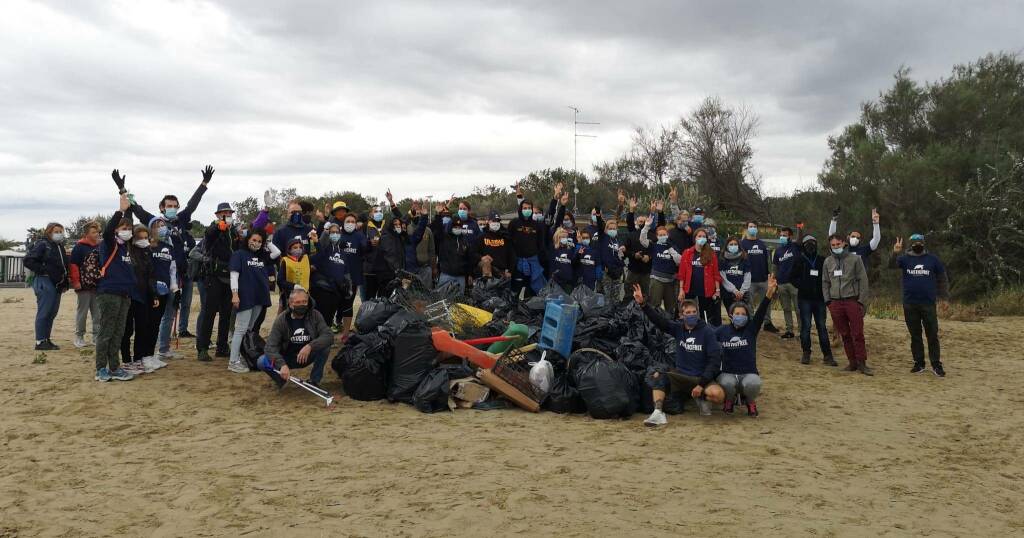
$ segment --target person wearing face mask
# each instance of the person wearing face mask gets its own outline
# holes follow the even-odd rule
[[[346,202],[339,200],[330,205],[330,207],[325,207],[325,211],[329,209],[328,213],[329,217],[325,220],[319,223],[317,227],[318,236],[322,237],[327,233],[326,228],[328,224],[336,224],[341,227],[349,213],[349,210]]]
[[[371,299],[377,298],[387,282],[380,279],[374,269],[374,265],[377,261],[377,250],[380,244],[385,227],[384,218],[384,212],[382,207],[371,207],[369,217],[362,230],[367,240],[367,247],[363,257],[363,285],[360,290],[361,300],[365,301]]]
[[[323,316],[329,322],[336,319],[338,311],[342,304],[347,303],[352,292],[352,283],[341,240],[341,225],[334,222],[328,222],[324,228],[325,236],[320,241],[317,252],[311,260],[313,274],[311,280],[312,285],[311,294],[315,303],[315,307]]]
[[[649,302],[655,308],[661,307],[668,313],[671,318],[675,318],[678,289],[675,276],[678,271],[681,255],[669,241],[668,230],[663,226],[658,226],[655,231],[656,242],[650,242],[648,233],[651,223],[655,221],[656,217],[653,213],[645,222],[638,237],[641,244],[645,246],[651,259]]]
[[[480,273],[482,277],[511,278],[516,260],[508,232],[502,225],[499,213],[493,210],[490,214],[487,228],[484,232],[480,246]]]
[[[291,374],[291,370],[304,368],[312,364],[312,371],[307,382],[316,386],[321,382],[324,368],[334,339],[332,331],[321,314],[310,305],[312,300],[308,292],[300,287],[295,287],[289,295],[287,308],[276,318],[266,342],[264,353],[257,361],[259,369],[269,375],[280,389],[284,386]]]
[[[453,215],[451,220],[444,228],[438,253],[439,275],[437,285],[439,287],[452,283],[459,289],[460,293],[464,293],[467,285],[467,281],[479,263],[478,246],[476,238],[480,237],[479,232],[474,230],[474,223],[463,220],[463,215],[468,215],[467,210],[462,209]],[[462,202],[459,208],[464,207]]]
[[[721,252],[721,247],[717,233],[717,224],[715,220],[711,218],[706,218],[703,223],[703,227],[708,233],[708,244],[715,253],[716,256],[720,256]]]
[[[134,227],[132,239],[129,248],[136,284],[131,294],[132,301],[121,342],[121,353],[123,368],[134,376],[151,372],[160,367],[150,361],[143,361],[148,357],[147,352],[152,353],[151,342],[155,344],[157,326],[151,325],[151,319],[163,312],[157,310],[162,305],[157,287],[157,280],[152,257],[149,228],[140,224]]]
[[[95,380],[102,382],[114,380],[123,381],[131,380],[134,376],[120,366],[119,353],[132,301],[131,297],[136,287],[136,277],[129,247],[133,235],[131,217],[128,211],[131,205],[126,193],[122,193],[120,199],[120,209],[114,213],[104,229],[99,250],[101,264],[100,277],[97,283],[97,301],[99,312],[99,325],[95,350]]]
[[[515,258],[515,265],[512,285],[514,296],[518,299],[522,293],[525,297],[530,297],[541,290],[547,284],[540,258],[544,252],[545,246],[544,236],[547,232],[547,228],[543,221],[543,213],[539,213],[540,219],[536,221],[532,201],[520,197],[518,202],[517,217],[511,220],[508,226],[509,238]]]
[[[364,285],[363,274],[363,258],[368,251],[368,242],[363,232],[357,229],[357,219],[355,215],[350,213],[346,217],[341,229],[338,244],[344,259],[352,284],[352,292],[339,303],[339,314],[341,318],[340,327],[341,341],[347,340],[352,322],[354,298],[358,289],[362,289]]]
[[[173,246],[169,243],[170,228],[166,219],[158,216],[152,219],[149,226],[149,250],[156,289],[156,298],[159,305],[157,309],[145,309],[149,316],[144,321],[144,327],[136,329],[136,345],[141,347],[142,363],[145,370],[151,371],[167,365],[156,352],[156,347],[165,321],[169,324],[173,319],[174,315],[167,315],[168,305],[179,290],[178,285],[179,280],[177,264],[173,252]],[[170,327],[166,327],[166,334],[170,335]],[[143,341],[139,342],[139,334],[143,335]],[[169,348],[163,351],[169,352]]]
[[[92,316],[92,345],[96,342],[98,325],[98,306],[96,302],[96,287],[99,268],[102,263],[99,257],[99,244],[102,228],[98,222],[92,221],[84,226],[84,235],[75,245],[71,251],[69,268],[71,287],[75,290],[77,302],[75,339],[74,344],[76,348],[86,347],[85,337],[87,316]]]
[[[24,267],[34,273],[31,284],[37,300],[37,311],[35,319],[35,350],[56,350],[60,349],[51,340],[52,326],[59,311],[61,295],[70,288],[68,257],[65,250],[65,229],[60,223],[50,223],[45,228],[42,237],[33,244],[24,258]]]
[[[620,244],[619,237],[618,220],[612,217],[604,224],[604,233],[599,237],[598,248],[600,255],[600,264],[602,268],[601,291],[606,297],[610,305],[622,302],[624,298],[623,280],[625,265],[625,246]]]
[[[682,317],[680,321],[670,321],[650,305],[645,303],[639,284],[634,284],[633,297],[637,304],[641,305],[646,316],[660,330],[672,336],[678,343],[674,366],[669,368],[655,367],[649,368],[645,377],[646,384],[651,388],[655,409],[643,424],[655,427],[667,424],[667,418],[662,408],[667,392],[689,394],[693,399],[701,416],[711,416],[711,403],[722,404],[725,399],[725,392],[716,382],[722,360],[722,350],[713,328],[701,319],[698,304],[692,300],[684,300],[680,305]]]
[[[303,209],[303,204],[298,200],[291,200],[287,206],[287,222],[275,230],[272,241],[281,253],[286,253],[288,243],[295,238],[299,238],[307,255],[315,252],[311,249],[315,246],[317,239],[316,230],[306,221]]]
[[[729,237],[726,243],[726,247],[722,252],[719,261],[720,265],[721,285],[725,290],[722,295],[723,303],[727,312],[731,310],[732,303],[746,301],[749,297],[752,276],[745,252],[741,247],[739,239],[735,237]]]
[[[723,410],[726,414],[732,414],[738,395],[743,396],[750,417],[758,417],[756,401],[763,385],[756,364],[756,347],[758,335],[769,304],[778,289],[774,277],[770,275],[766,295],[751,319],[749,306],[741,301],[734,302],[727,311],[731,322],[716,329],[716,337],[722,348],[722,360],[721,371],[716,380],[725,392],[725,400]]]
[[[785,331],[780,338],[784,339],[791,339],[795,337],[794,330],[794,320],[796,308],[797,290],[792,281],[793,264],[799,256],[800,249],[792,229],[788,227],[780,229],[779,244],[773,255],[774,274],[779,286],[779,293],[781,308],[784,314]]]
[[[201,247],[209,259],[204,274],[205,297],[201,305],[199,332],[196,338],[197,360],[205,363],[213,360],[209,353],[215,320],[217,324],[217,336],[215,353],[217,357],[229,357],[230,351],[228,339],[232,309],[231,298],[229,262],[237,245],[234,227],[234,211],[226,201],[218,204],[215,214],[216,220],[206,229]]]
[[[706,217],[703,207],[694,207],[693,213],[689,222],[688,223],[688,227],[692,230],[691,235],[704,226]]]
[[[575,243],[570,236],[570,232],[563,227],[558,227],[554,233],[552,242],[556,245],[550,263],[551,279],[557,283],[567,293],[571,293],[579,279],[579,262]]]
[[[859,256],[864,259],[865,267],[870,267],[870,255],[877,249],[880,244],[881,237],[880,230],[880,216],[876,209],[872,209],[871,215],[872,225],[872,236],[869,242],[865,245],[861,232],[854,230],[849,233],[847,247],[848,251]],[[842,208],[838,207],[833,210],[832,218],[829,225],[828,232],[830,236],[838,232],[838,219]]]
[[[677,274],[677,278],[681,283],[678,299],[680,303],[687,299],[695,300],[700,308],[700,316],[709,324],[716,327],[721,325],[720,287],[722,278],[719,270],[717,257],[708,245],[707,231],[699,227],[694,233],[694,246],[683,253]]]
[[[428,290],[433,288],[433,277],[434,261],[436,254],[432,231],[429,226],[429,218],[426,208],[419,202],[413,202],[409,215],[411,232],[407,234],[405,249],[405,270],[418,276],[420,283]]]
[[[577,247],[577,258],[579,266],[579,279],[581,284],[591,289],[596,291],[597,284],[600,282],[603,269],[601,265],[601,258],[599,248],[592,238],[590,233],[586,229],[579,232],[579,243]]]
[[[812,320],[816,328],[819,346],[823,357],[823,364],[830,366],[837,366],[832,354],[831,345],[826,324],[826,307],[822,293],[822,280],[825,258],[819,255],[816,238],[812,235],[807,235],[802,238],[802,248],[794,263],[791,274],[798,291],[797,298],[800,323],[800,340],[802,352],[801,364],[809,364],[811,357],[811,328]]]
[[[770,270],[770,262],[772,254],[764,242],[758,236],[760,232],[756,221],[747,221],[744,236],[740,243],[740,247],[745,253],[751,271],[750,304],[760,304],[765,294],[767,287],[767,280]],[[765,318],[764,331],[777,334],[779,331],[772,322],[772,307],[770,303]]]
[[[652,263],[652,259],[645,244],[656,241],[655,230],[664,226],[664,215],[657,206],[662,202],[652,202],[648,215],[634,215],[636,204],[635,199],[630,201],[630,211],[627,215],[627,228],[636,227],[636,231],[625,240],[625,254],[627,262],[627,271],[625,279],[626,286],[630,287],[634,284],[640,284],[641,288],[645,294],[650,294],[650,278]],[[648,225],[649,220],[656,214],[657,218],[655,222]],[[641,235],[645,235],[645,242],[641,242]]]
[[[244,245],[234,252],[229,263],[230,276],[231,302],[235,312],[235,324],[231,340],[230,355],[228,370],[235,373],[246,373],[250,370],[241,357],[241,345],[245,334],[254,329],[256,321],[262,311],[271,306],[270,291],[266,259],[263,253],[266,236],[264,231],[256,228],[246,237]]]
[[[845,237],[834,233],[829,239],[832,254],[824,261],[822,271],[822,294],[837,330],[842,337],[845,353],[849,362],[846,371],[860,371],[863,375],[873,376],[873,371],[866,363],[867,354],[864,338],[864,323],[863,319],[869,290],[868,278],[862,257],[852,253],[846,248]]]
[[[390,293],[388,286],[396,277],[399,270],[403,270],[406,266],[405,253],[405,246],[408,241],[408,236],[402,219],[397,217],[388,219],[380,235],[378,244],[372,254],[373,258],[371,267],[379,285],[376,297],[383,297]]]
[[[919,373],[925,371],[925,357],[922,330],[927,338],[928,356],[933,373],[939,377],[945,377],[945,372],[941,360],[936,303],[938,299],[948,300],[948,277],[943,262],[936,256],[926,250],[924,234],[914,233],[909,238],[910,248],[904,252],[902,238],[898,238],[893,249],[893,255],[890,259],[889,268],[899,270],[901,274],[902,298],[905,322],[911,339],[911,351],[914,364],[910,373]]]
[[[605,223],[602,215],[600,206],[595,206],[590,210],[589,222],[585,228],[591,239],[596,245],[599,241],[601,232],[605,229]]]
[[[310,257],[306,253],[300,237],[294,237],[286,245],[287,249],[279,262],[277,278],[279,293],[279,312],[286,308],[288,298],[292,290],[297,286],[308,291],[310,287],[312,268]]]
[[[161,216],[166,220],[168,232],[166,240],[172,247],[172,254],[179,272],[179,300],[169,300],[161,322],[158,343],[162,358],[181,358],[170,351],[170,332],[177,316],[179,337],[194,337],[188,330],[193,290],[193,280],[185,269],[188,265],[188,253],[191,247],[195,245],[195,240],[191,234],[191,219],[208,189],[208,185],[215,171],[213,166],[209,165],[201,170],[202,182],[189,199],[184,208],[180,207],[179,199],[173,194],[166,194],[159,203],[159,215],[152,214],[136,203],[132,204],[131,211],[140,222],[147,223],[152,221],[154,217]]]
[[[669,192],[670,210],[675,226],[669,230],[669,242],[673,245],[677,252],[683,252],[687,249],[693,247],[692,238],[692,234],[693,230],[689,227],[690,214],[687,209],[681,209],[678,204],[678,191],[674,185]]]

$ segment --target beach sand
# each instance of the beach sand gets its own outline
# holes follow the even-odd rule
[[[688,412],[657,431],[642,426],[642,414],[624,422],[512,410],[422,414],[409,405],[342,400],[328,412],[316,398],[291,385],[279,394],[263,374],[229,374],[224,358],[207,365],[196,362],[192,339],[180,342],[185,359],[128,383],[93,382],[93,349],[81,353],[71,345],[75,294],[65,294],[53,336],[61,351],[46,353],[46,364],[33,364],[32,327],[35,305],[31,290],[0,290],[0,402],[0,536],[449,536],[534,535],[582,536],[779,535],[785,536],[1024,535],[1024,335],[1024,318],[991,318],[982,323],[942,322],[942,343],[948,378],[910,374],[908,339],[903,322],[869,319],[866,329],[873,378],[822,366],[816,348],[812,366],[799,365],[799,342],[762,334],[759,363],[765,383],[758,419],[720,414],[703,420]],[[328,367],[325,387],[340,393],[340,382]]]

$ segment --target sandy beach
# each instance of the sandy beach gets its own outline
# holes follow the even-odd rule
[[[824,367],[816,350],[812,366],[799,365],[799,342],[761,334],[759,363],[765,383],[760,419],[717,414],[703,420],[688,411],[657,431],[645,428],[640,414],[627,421],[599,421],[584,417],[510,410],[423,414],[406,405],[340,399],[335,409],[325,411],[314,397],[292,386],[278,394],[264,374],[231,375],[223,358],[207,365],[194,360],[193,340],[181,340],[180,350],[187,358],[128,383],[93,382],[93,348],[80,352],[71,345],[75,297],[66,293],[53,335],[61,350],[46,353],[45,364],[33,364],[32,323],[36,305],[31,290],[0,290],[0,373],[3,414],[0,420],[0,536],[478,536],[501,535],[615,536],[746,535],[799,536],[1024,535],[1024,371],[1024,318],[990,318],[983,323],[942,322],[943,353],[949,377],[910,374],[908,337],[901,321],[870,319],[867,324],[869,359],[875,378]],[[328,369],[325,387],[340,394],[340,380]]]

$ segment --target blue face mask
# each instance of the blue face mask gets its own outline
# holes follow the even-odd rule
[[[164,209],[164,214],[168,219],[172,219],[176,217],[178,210],[178,208],[174,207],[168,207]]]
[[[703,237],[698,237],[695,241],[696,244],[700,246],[704,246],[707,242],[707,238],[702,236]]]
[[[445,226],[446,225],[450,224],[452,220],[451,217],[447,216],[443,216],[445,217],[442,217],[442,222]]]
[[[331,233],[330,235],[329,233],[329,238],[332,242],[336,242],[340,241],[341,235],[340,233]]]
[[[570,220],[564,220],[563,222],[563,226],[566,228],[572,228],[574,223]]]
[[[694,223],[698,224],[702,224],[704,219],[703,215],[694,215],[692,219]]]
[[[527,218],[531,217],[533,213],[532,209],[523,209],[522,212],[523,217]]]
[[[669,236],[663,236],[659,235],[657,238],[657,243],[659,244],[663,244],[667,243],[668,237]]]
[[[243,238],[244,238],[248,237],[249,231],[248,229],[242,229],[239,231],[239,235]]]
[[[302,224],[302,216],[300,212],[293,212],[292,214],[291,212],[289,219],[292,224]]]
[[[590,239],[583,239],[580,241],[582,245],[587,246],[589,246],[590,242]]]
[[[617,234],[617,229],[610,229],[606,231],[606,234],[611,238],[616,238]]]
[[[544,220],[544,216],[545,215],[537,213],[539,214],[533,214],[532,217],[534,221],[539,222],[543,222]]]
[[[756,227],[748,227],[747,230],[748,235],[752,237],[756,237],[758,232],[758,228]]]
[[[844,252],[844,248],[840,247],[841,248],[832,248],[831,250],[833,254],[837,255],[837,256],[842,254]]]
[[[162,227],[158,229],[158,234],[157,234],[160,239],[165,239],[168,235],[169,231],[168,231],[167,227]]]
[[[591,222],[593,223],[597,223],[598,218],[596,214],[592,214],[591,217]]]
[[[789,237],[787,236],[780,236],[779,239],[779,243],[782,247],[783,246],[787,245],[789,241]]]
[[[464,220],[468,218],[468,211],[463,209],[458,209],[457,213],[460,219]]]
[[[378,222],[382,221],[383,217],[383,213],[379,211],[375,212],[374,212],[372,216],[374,221]]]
[[[734,244],[731,244],[727,246],[727,248],[728,252],[732,254],[737,254],[739,251],[739,246]]]
[[[560,244],[564,246],[569,244],[569,239],[566,237],[562,237],[560,240]]]
[[[683,318],[684,323],[689,327],[694,327],[700,321],[700,316],[696,314],[692,315],[684,315]]]
[[[737,315],[732,316],[732,322],[734,326],[738,328],[742,328],[747,325],[749,319],[747,315],[741,315],[737,314]]]

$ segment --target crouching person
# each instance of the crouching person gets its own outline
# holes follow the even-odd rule
[[[756,364],[756,350],[757,338],[773,298],[779,289],[774,275],[768,274],[768,286],[764,298],[751,319],[749,306],[741,301],[734,302],[729,309],[730,323],[717,328],[716,334],[723,351],[722,368],[717,380],[725,392],[725,403],[722,410],[727,414],[732,414],[737,395],[744,396],[749,417],[758,417],[756,401],[763,385]]]
[[[667,391],[688,393],[695,401],[702,417],[711,415],[711,403],[720,404],[725,400],[725,391],[714,382],[720,370],[722,352],[713,328],[700,319],[697,301],[686,300],[681,303],[682,321],[671,321],[665,318],[652,306],[644,303],[643,294],[640,284],[634,284],[634,300],[641,305],[646,316],[660,329],[678,340],[678,344],[675,367],[667,369],[654,369],[648,373],[647,382],[653,392],[655,410],[643,423],[648,426],[660,426],[668,423],[662,408]]]
[[[289,295],[287,307],[275,320],[265,346],[265,354],[258,361],[258,368],[265,372],[281,387],[288,381],[291,369],[301,369],[312,364],[313,368],[308,383],[319,386],[333,340],[333,333],[321,313],[311,307],[311,301],[308,291],[297,285]]]

